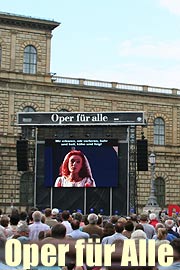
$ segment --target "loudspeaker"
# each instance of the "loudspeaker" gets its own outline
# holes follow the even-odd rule
[[[137,170],[140,171],[148,171],[148,141],[144,139],[142,140],[137,140]]]
[[[28,142],[27,140],[17,140],[16,145],[16,149],[17,165],[17,170],[20,171],[28,171]]]

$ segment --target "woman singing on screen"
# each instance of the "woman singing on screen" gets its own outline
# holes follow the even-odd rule
[[[63,162],[61,166],[60,165],[59,174],[60,176],[56,179],[54,187],[96,187],[95,182],[92,176],[91,169],[88,161],[86,157],[81,151],[77,150],[71,150],[65,157]]]

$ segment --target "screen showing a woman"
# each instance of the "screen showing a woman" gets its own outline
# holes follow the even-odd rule
[[[65,157],[62,164],[59,169],[59,177],[56,179],[54,187],[95,187],[96,185],[94,179],[93,180],[91,169],[88,161],[86,157],[81,151],[77,150],[71,150]]]

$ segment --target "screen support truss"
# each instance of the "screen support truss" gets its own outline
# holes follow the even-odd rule
[[[136,127],[134,126],[130,126],[129,129],[129,213],[136,213],[137,207],[137,193],[136,174]]]

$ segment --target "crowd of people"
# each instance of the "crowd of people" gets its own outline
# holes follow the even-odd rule
[[[59,241],[68,240],[87,239],[92,238],[92,241],[98,238],[100,243],[103,245],[116,243],[123,245],[124,240],[129,239],[139,240],[144,238],[148,242],[149,239],[154,239],[157,247],[165,243],[172,246],[175,255],[173,264],[167,268],[157,264],[156,266],[136,269],[150,269],[167,270],[180,269],[180,218],[177,214],[170,217],[167,213],[160,214],[158,215],[154,213],[143,213],[139,215],[133,214],[127,217],[115,215],[109,216],[105,216],[95,213],[84,215],[80,212],[75,211],[71,214],[67,209],[61,212],[56,208],[46,208],[45,210],[41,211],[35,208],[28,212],[24,211],[20,212],[14,207],[10,215],[3,214],[0,209],[0,242],[2,247],[9,239],[18,239],[23,244],[40,241],[41,245],[48,243],[54,243],[58,244]],[[100,269],[106,269],[105,267],[89,267],[85,265],[78,267],[72,261],[67,263],[64,269],[71,270],[80,270],[91,269],[95,270]],[[0,263],[0,269],[23,269],[21,268],[12,268],[5,264],[2,259]],[[41,266],[32,269],[50,269],[55,270],[64,268],[59,266],[49,267],[48,268]],[[111,267],[107,269],[113,269],[113,265]],[[128,269],[135,269],[133,268],[125,268]]]

